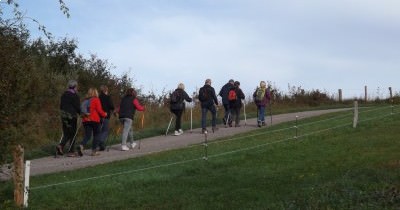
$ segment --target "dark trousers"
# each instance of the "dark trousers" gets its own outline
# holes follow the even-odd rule
[[[238,108],[231,108],[231,110],[230,111],[232,120],[236,121],[235,122],[235,125],[239,125],[240,119],[240,110],[242,109]]]
[[[204,129],[206,128],[206,124],[207,112],[210,111],[212,115],[212,127],[216,127],[216,109],[214,105],[207,107],[202,107],[202,121],[201,119],[202,128]]]
[[[84,122],[83,124],[85,132],[84,137],[81,143],[82,146],[86,145],[93,135],[92,150],[96,150],[97,147],[99,143],[100,131],[100,123],[94,122]]]
[[[224,110],[224,116],[223,121],[226,126],[227,123],[231,123],[232,121],[232,116],[230,116],[230,105],[229,103],[227,104],[223,104]]]
[[[99,145],[101,149],[104,149],[105,147],[105,143],[109,133],[109,119],[105,118],[104,119],[103,117],[102,122],[100,125],[100,130]]]
[[[70,145],[71,150],[67,152],[74,152],[74,148],[75,140],[74,138],[77,131],[77,118],[71,117],[73,118],[67,117],[63,118],[61,118],[62,121],[63,137],[60,143],[61,146],[63,147],[69,142],[71,146]]]
[[[171,110],[172,113],[176,116],[175,125],[175,129],[177,132],[180,128],[181,130],[181,120],[183,112],[183,110]]]

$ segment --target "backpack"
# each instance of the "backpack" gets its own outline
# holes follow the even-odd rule
[[[171,104],[174,103],[180,103],[182,100],[181,94],[176,90],[171,94],[170,100]]]
[[[256,95],[255,100],[258,102],[260,102],[264,99],[266,90],[265,88],[258,88],[256,92]]]
[[[82,115],[86,116],[90,115],[90,106],[91,98],[88,98],[84,100],[81,104],[81,109]]]
[[[203,88],[200,90],[203,90],[199,92],[199,100],[202,101],[208,101],[209,97],[209,92],[207,88]]]
[[[229,91],[228,94],[228,100],[231,101],[236,101],[237,99],[237,95],[235,90],[233,89]]]

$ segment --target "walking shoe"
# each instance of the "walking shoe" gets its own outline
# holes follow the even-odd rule
[[[124,151],[128,151],[129,149],[126,145],[122,145],[121,150]]]
[[[83,145],[79,145],[78,150],[78,152],[79,156],[83,156],[83,152],[84,148]]]
[[[264,122],[262,122],[262,126],[266,126],[266,123]]]
[[[91,156],[97,156],[101,154],[95,150],[93,150],[91,154]]]
[[[223,118],[223,123],[226,127],[226,120],[227,119]]]
[[[240,127],[240,125],[239,124],[235,124],[235,127]]]
[[[135,148],[137,144],[134,142],[132,143],[131,144],[131,149],[134,149]]]
[[[178,130],[180,134],[183,134],[183,130],[181,129]]]
[[[262,122],[258,121],[258,125],[256,126],[261,127],[261,123]]]
[[[175,131],[174,134],[174,136],[178,136],[182,134],[178,131]]]
[[[61,145],[57,145],[56,147],[56,151],[58,155],[64,155],[63,151],[63,147]]]
[[[219,129],[216,127],[212,127],[212,131],[213,133]]]
[[[202,132],[200,133],[204,134],[207,134],[207,129],[206,128],[202,128]]]
[[[68,153],[67,156],[68,157],[75,157],[78,155],[74,152],[70,152],[72,153]]]

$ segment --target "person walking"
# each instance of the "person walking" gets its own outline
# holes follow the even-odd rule
[[[228,98],[228,93],[234,86],[234,80],[232,79],[230,79],[221,89],[218,95],[221,96],[224,109],[224,115],[223,122],[225,126],[232,123],[232,118],[230,114],[230,104]]]
[[[181,127],[181,122],[182,114],[185,108],[185,104],[184,101],[191,102],[192,102],[192,98],[190,98],[188,94],[184,91],[185,87],[183,83],[180,83],[175,91],[171,94],[170,105],[170,109],[172,113],[176,116],[175,125],[175,131],[173,135],[178,136],[184,133]]]
[[[81,107],[82,113],[82,123],[85,131],[84,137],[79,146],[78,151],[79,156],[83,156],[84,147],[88,142],[93,135],[92,147],[92,151],[91,155],[94,156],[100,155],[97,151],[97,147],[99,146],[100,136],[100,117],[104,118],[107,117],[107,113],[103,111],[103,109],[100,101],[98,92],[96,88],[89,88],[85,99],[82,103]]]
[[[111,98],[109,94],[109,90],[107,86],[103,84],[100,88],[100,93],[99,97],[103,110],[107,113],[106,117],[101,119],[100,137],[99,144],[100,151],[104,151],[105,149],[105,145],[107,137],[108,139],[109,129],[109,124],[110,118],[115,108]]]
[[[270,93],[266,86],[266,82],[261,80],[260,85],[253,94],[253,96],[255,103],[257,107],[258,119],[257,121],[258,127],[264,126],[266,125],[265,120],[265,111],[266,107],[269,102],[270,98]]]
[[[215,93],[215,89],[211,86],[211,79],[206,79],[205,84],[204,86],[200,88],[199,93],[199,101],[201,102],[202,118],[201,122],[202,128],[202,132],[203,134],[207,133],[206,124],[206,122],[207,112],[210,111],[212,115],[212,132],[216,131],[216,109],[215,105],[218,105],[218,102],[217,97]]]
[[[121,140],[121,150],[123,151],[127,151],[130,149],[127,145],[127,140],[129,136],[129,138],[131,149],[133,149],[137,145],[134,141],[133,134],[132,124],[136,110],[141,111],[145,111],[145,107],[140,104],[137,98],[137,94],[135,90],[132,88],[128,88],[125,95],[122,99],[120,104],[118,114],[119,112],[119,119],[121,123],[123,126],[123,130]]]
[[[242,100],[245,99],[245,96],[243,92],[240,87],[240,83],[239,81],[235,81],[234,83],[234,87],[230,90],[235,92],[231,94],[230,92],[229,96],[233,98],[230,98],[229,103],[230,110],[230,114],[232,118],[235,122],[235,127],[240,127],[240,111],[242,107]],[[232,122],[230,122],[229,126],[232,127]]]
[[[65,145],[69,142],[71,150],[67,151],[71,157],[76,156],[74,150],[75,138],[77,131],[77,124],[78,116],[81,112],[80,107],[80,98],[78,94],[77,95],[78,89],[78,83],[74,80],[70,80],[67,85],[68,87],[66,91],[62,95],[60,101],[61,120],[62,124],[63,136],[60,142],[56,147],[56,152],[59,156],[64,154],[64,149]]]

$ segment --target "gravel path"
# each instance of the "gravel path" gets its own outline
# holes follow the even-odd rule
[[[111,162],[150,154],[173,149],[186,147],[194,144],[198,144],[204,142],[204,134],[201,134],[201,129],[193,129],[193,132],[187,131],[183,134],[179,136],[158,136],[142,139],[140,149],[136,146],[133,150],[125,151],[120,151],[120,144],[112,145],[108,151],[100,152],[100,155],[94,157],[89,155],[91,151],[86,149],[83,157],[65,157],[63,156],[56,158],[52,156],[31,160],[31,176],[73,170]],[[246,127],[244,124],[244,120],[241,121],[242,127],[236,127],[226,128],[222,125],[216,126],[219,128],[215,133],[209,132],[208,135],[208,140],[211,141],[223,137],[233,136],[236,134],[258,129],[256,119],[247,119]],[[295,120],[296,116],[300,119],[311,117],[334,112],[349,110],[348,108],[344,109],[334,109],[326,110],[308,111],[297,113],[292,113],[276,115],[273,115],[272,122],[275,125],[281,123]],[[0,173],[0,179],[10,179],[10,172],[3,166],[3,173]],[[270,119],[268,116],[267,122],[269,125]]]

